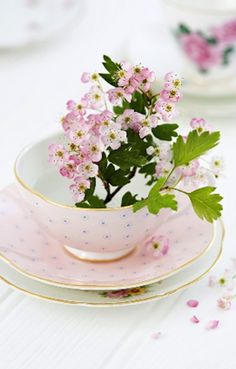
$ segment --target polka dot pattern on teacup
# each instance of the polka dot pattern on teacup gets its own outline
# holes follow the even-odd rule
[[[159,259],[155,259],[143,246],[139,246],[132,254],[118,261],[105,263],[93,263],[78,260],[65,251],[62,245],[56,240],[47,235],[33,219],[30,211],[21,198],[15,185],[11,185],[0,193],[0,231],[1,237],[0,254],[23,272],[49,282],[74,286],[91,288],[95,286],[102,288],[113,287],[118,288],[147,283],[161,278],[172,273],[187,263],[194,260],[204,252],[213,239],[214,228],[211,224],[201,221],[189,207],[179,215],[175,214],[164,224],[159,227],[158,233],[167,236],[170,240],[170,249],[168,254]],[[133,225],[127,220],[127,232],[124,236],[124,245],[129,241],[129,230]],[[104,233],[104,237],[112,237],[108,229]],[[85,227],[79,231],[87,232]],[[105,224],[100,224],[100,227],[105,227]],[[61,221],[67,223],[66,218]],[[69,239],[70,235],[64,235]],[[143,232],[148,232],[144,228]]]

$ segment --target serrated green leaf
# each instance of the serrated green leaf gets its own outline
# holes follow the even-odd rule
[[[129,102],[125,99],[123,99],[122,104],[122,106],[115,106],[114,105],[113,110],[116,115],[121,115],[125,110],[130,108],[130,106]]]
[[[113,78],[111,74],[105,73],[99,73],[100,77],[102,77],[106,82],[115,87],[117,87],[117,83],[115,79]]]
[[[109,56],[105,55],[103,57],[104,61],[103,64],[106,70],[111,74],[115,73],[116,72],[120,69],[120,67],[118,63],[112,61],[112,60]]]
[[[219,142],[220,136],[220,132],[204,132],[199,134],[195,129],[188,134],[186,141],[185,142],[182,136],[178,136],[177,140],[173,146],[173,157],[175,168],[182,165],[186,165],[193,160],[204,154],[208,151],[216,146]]]
[[[119,149],[111,151],[109,155],[109,161],[118,166],[123,170],[125,170],[134,166],[139,167],[146,164],[147,160],[146,156],[140,155],[140,154],[139,150],[136,150],[130,146],[124,145],[124,146],[119,148]]]
[[[75,206],[79,208],[91,208],[91,205],[85,202],[81,202],[79,203],[75,203]]]
[[[150,145],[150,141],[146,142],[142,139],[140,137],[138,133],[133,131],[132,129],[128,129],[127,132],[127,137],[129,145],[129,150],[136,155],[141,155],[145,157],[147,156],[146,151],[147,149]]]
[[[90,196],[92,196],[95,190],[96,184],[96,178],[94,177],[90,179],[90,188],[88,188],[85,192],[85,196],[83,201],[85,202],[88,198],[89,199]]]
[[[149,212],[153,214],[158,214],[162,208],[169,208],[175,211],[177,210],[178,206],[175,196],[176,195],[170,194],[166,194],[156,193],[155,196],[149,196],[148,199],[148,204],[147,204]]]
[[[142,113],[140,114],[144,114],[146,113],[146,109],[145,108],[147,105],[147,100],[144,94],[140,93],[141,92],[136,91],[133,95],[132,99],[130,103],[130,108],[137,112]]]
[[[103,200],[101,199],[97,196],[93,196],[89,198],[88,201],[91,207],[94,208],[104,208],[106,207]]]
[[[164,177],[160,177],[156,182],[154,186],[153,186],[149,192],[148,197],[148,199],[155,199],[156,196],[158,196],[160,191],[164,184],[166,180],[166,178]]]
[[[104,171],[103,176],[105,180],[109,181],[111,177],[115,172],[115,168],[113,164],[110,163],[106,169]]]
[[[104,201],[97,196],[95,195],[91,196],[86,200],[88,201],[84,201],[84,199],[82,202],[74,204],[76,205],[76,207],[83,208],[106,208],[106,204],[105,206]]]
[[[136,201],[137,193],[136,195],[132,195],[131,192],[127,192],[123,195],[121,203],[121,206],[128,206],[134,204],[137,200]]]
[[[125,177],[126,172],[120,169],[118,169],[111,175],[109,179],[109,183],[113,186],[123,186],[131,182],[130,181],[127,177]]]
[[[193,207],[196,213],[201,219],[205,219],[209,222],[211,223],[215,220],[219,218],[221,216],[221,212],[223,208],[220,202],[223,198],[218,194],[213,193],[216,188],[214,187],[207,186],[202,188],[201,188],[194,191],[190,193],[188,193],[188,195],[191,201]]]
[[[176,131],[178,129],[178,125],[173,123],[168,123],[166,124],[162,124],[152,129],[152,131],[155,137],[161,140],[170,141],[172,140],[172,137],[176,137],[178,135]]]
[[[147,206],[148,201],[147,199],[143,199],[141,200],[140,200],[133,204],[133,212],[136,212],[143,208]]]
[[[156,178],[153,177],[145,183],[147,184],[145,185],[149,186],[156,182]]]
[[[102,155],[102,159],[98,162],[100,163],[98,163],[99,169],[103,176],[103,174],[107,166],[107,160],[106,155],[103,151]]]
[[[153,163],[146,164],[146,165],[140,168],[139,173],[144,174],[145,178],[149,175],[152,176],[155,172],[156,163],[153,162]]]

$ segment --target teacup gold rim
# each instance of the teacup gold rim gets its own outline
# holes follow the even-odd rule
[[[38,141],[30,144],[24,147],[19,153],[16,158],[14,163],[13,168],[14,175],[17,181],[22,187],[35,196],[48,203],[55,206],[62,207],[60,208],[72,209],[79,212],[83,211],[88,211],[92,212],[97,211],[103,212],[112,211],[122,211],[125,209],[132,209],[132,205],[115,207],[101,208],[86,208],[78,207],[71,205],[66,205],[56,201],[51,200],[40,192],[35,190],[24,181],[21,177],[17,169],[18,164],[24,153],[27,151],[36,144],[40,142],[41,140]]]
[[[193,6],[192,6],[189,4],[184,4],[182,3],[178,0],[162,0],[162,2],[180,9],[183,10],[187,10],[185,11],[209,15],[218,15],[222,16],[227,15],[232,15],[232,11],[236,13],[236,7],[233,7],[229,9],[223,9],[209,8],[205,9],[201,7]]]
[[[150,285],[159,281],[165,278],[173,276],[176,273],[182,270],[196,261],[202,257],[210,248],[213,244],[215,240],[216,234],[216,225],[214,222],[213,227],[212,237],[208,244],[201,253],[196,256],[190,260],[180,266],[174,270],[170,272],[164,273],[160,276],[155,278],[148,279],[144,281],[140,281],[132,284],[128,284],[124,285],[118,284],[93,285],[74,283],[69,284],[67,283],[54,281],[54,280],[38,276],[32,273],[26,271],[8,258],[0,253],[0,259],[4,261],[11,266],[17,271],[22,274],[29,277],[33,280],[35,280],[52,286],[65,288],[69,288],[81,290],[98,290],[96,291],[107,289],[107,290],[118,289],[134,288],[144,284]],[[223,221],[220,219],[223,229]]]
[[[220,259],[222,255],[224,247],[223,245],[225,236],[225,228],[222,220],[220,219],[221,230],[220,245],[220,249],[216,257],[213,262],[202,274],[190,281],[185,283],[178,287],[161,294],[156,294],[156,295],[144,298],[138,298],[131,301],[125,301],[104,303],[88,302],[71,300],[56,298],[39,294],[39,293],[30,292],[24,288],[17,286],[11,282],[1,275],[0,274],[0,279],[5,283],[15,289],[21,292],[39,299],[51,302],[55,302],[60,303],[66,305],[70,305],[85,306],[106,308],[111,307],[115,307],[129,305],[133,305],[145,302],[152,301],[166,297],[178,292],[198,282],[208,274],[214,267]]]

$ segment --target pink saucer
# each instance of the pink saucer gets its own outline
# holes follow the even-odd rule
[[[32,215],[22,199],[15,184],[9,186],[0,192],[0,232],[1,236],[0,249],[0,257],[22,273],[33,278],[49,284],[72,288],[85,289],[89,290],[130,288],[141,285],[153,283],[172,275],[192,263],[208,250],[214,240],[214,225],[201,221],[195,214],[190,205],[182,208],[186,209],[178,214],[173,214],[167,222],[159,227],[158,234],[166,235],[170,240],[170,249],[168,254],[157,260],[145,250],[143,246],[137,247],[135,251],[127,257],[113,262],[97,263],[82,261],[73,257],[55,240],[42,231],[37,223],[32,219]],[[186,201],[184,196],[180,201]]]

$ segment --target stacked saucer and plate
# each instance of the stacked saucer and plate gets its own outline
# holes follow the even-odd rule
[[[176,214],[167,209],[160,212],[159,216],[153,216],[144,209],[134,214],[131,206],[97,209],[78,208],[67,204],[71,201],[65,192],[65,179],[57,175],[48,163],[47,148],[50,142],[60,141],[60,137],[54,135],[28,147],[18,157],[15,164],[16,184],[11,184],[0,192],[0,230],[1,234],[0,255],[0,279],[18,290],[35,297],[59,303],[103,307],[129,305],[161,299],[192,285],[201,279],[214,267],[222,254],[224,232],[221,219],[213,224],[203,221],[197,217],[186,199],[180,196],[179,201],[180,211]],[[170,248],[167,254],[159,258],[154,258],[145,247],[145,240],[155,234],[166,234],[170,241]]]

